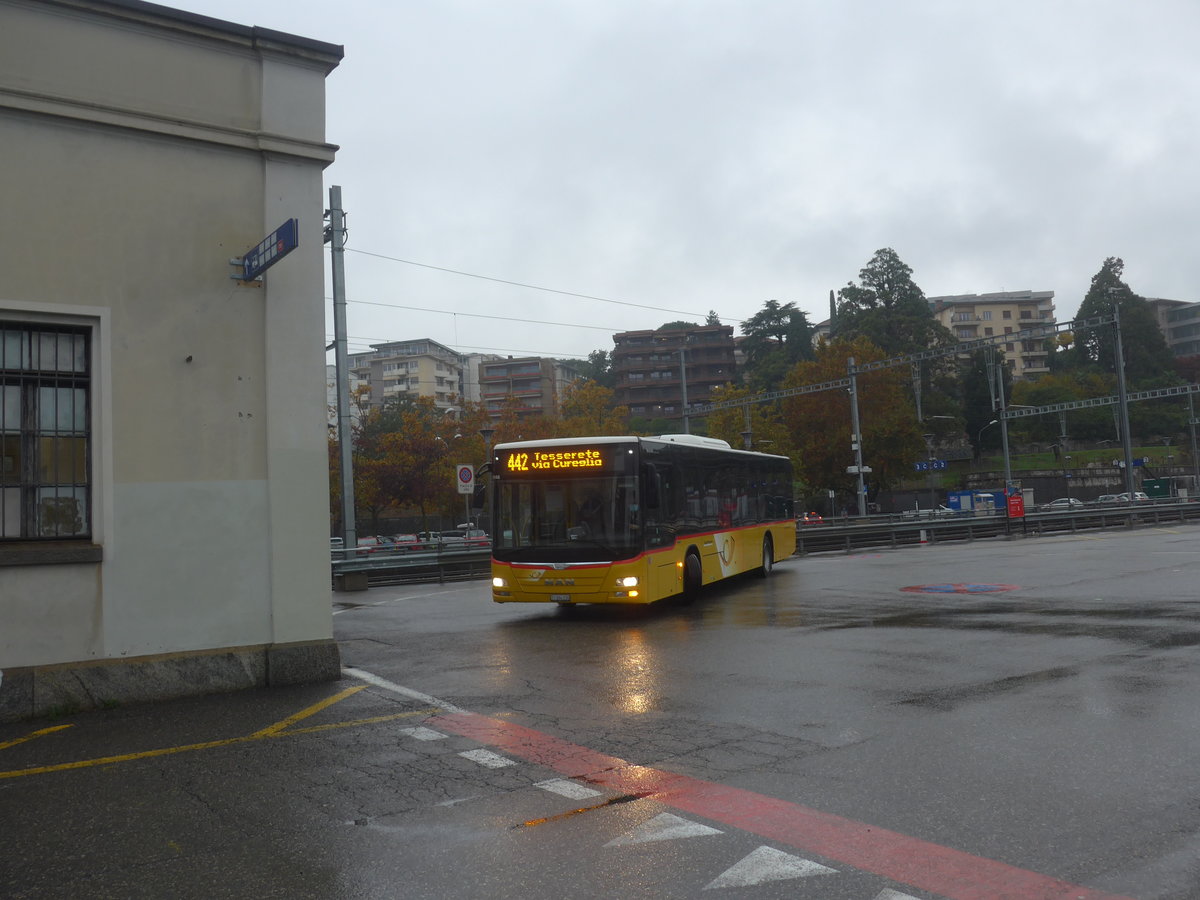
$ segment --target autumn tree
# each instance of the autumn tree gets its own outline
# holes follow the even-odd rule
[[[593,381],[581,379],[574,382],[566,388],[560,405],[561,409],[559,436],[580,437],[595,435],[619,435],[628,433],[628,407],[614,405],[614,391]]]
[[[749,412],[749,427],[753,450],[781,455],[793,456],[790,433],[781,420],[780,408],[778,402],[751,402],[745,405],[716,410],[708,414],[707,423],[709,436],[727,441],[733,448],[744,448],[743,432],[747,430],[747,407]],[[718,404],[732,401],[747,400],[756,394],[749,387],[727,385],[714,389],[711,403]]]
[[[867,479],[870,498],[910,474],[914,463],[924,452],[924,444],[906,386],[907,368],[887,368],[857,376],[863,462],[874,470]],[[782,421],[789,434],[800,477],[811,490],[833,489],[853,497],[857,481],[845,471],[856,463],[851,447],[851,421],[850,396],[844,388],[788,397],[782,400]],[[846,378],[848,358],[853,357],[858,366],[885,358],[885,352],[864,337],[849,341],[840,339],[819,348],[814,361],[800,363],[785,377],[784,388],[800,387]]]

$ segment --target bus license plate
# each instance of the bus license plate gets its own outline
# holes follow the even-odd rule
[[[570,602],[571,596],[567,594],[552,594],[551,598],[553,602]]]

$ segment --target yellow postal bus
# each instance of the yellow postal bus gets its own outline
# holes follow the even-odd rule
[[[795,553],[796,525],[793,511],[791,464],[786,457],[732,449],[725,441],[689,435],[665,435],[657,437],[592,437],[497,444],[490,464],[493,496],[493,600],[497,602],[612,603],[649,603],[676,595],[693,598],[701,586],[750,570],[769,575],[776,561]]]

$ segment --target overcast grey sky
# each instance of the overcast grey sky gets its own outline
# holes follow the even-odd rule
[[[328,139],[342,147],[325,183],[341,185],[348,216],[347,290],[351,351],[385,340],[430,337],[463,351],[569,356],[612,347],[610,334],[715,312],[735,326],[771,299],[796,302],[815,323],[828,317],[828,293],[853,279],[878,248],[893,246],[927,296],[1025,289],[1054,290],[1059,321],[1071,318],[1105,256],[1123,257],[1127,283],[1141,295],[1199,301],[1200,117],[1200,5],[1193,0],[1011,0],[1003,5],[934,0],[791,0],[435,0],[431,2],[268,0],[178,0],[181,9],[345,45],[345,61],[327,80]],[[416,263],[615,301],[572,297],[411,265]]]

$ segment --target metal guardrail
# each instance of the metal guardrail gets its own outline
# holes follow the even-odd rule
[[[1023,519],[1009,519],[1004,513],[926,517],[920,518],[898,514],[840,519],[817,525],[797,525],[797,556],[826,552],[851,552],[859,550],[1005,537],[1028,537],[1095,529],[1126,528],[1200,519],[1200,502],[1145,501],[1126,505],[1097,506],[1079,510],[1029,511]],[[445,545],[434,551],[378,551],[352,556],[345,551],[332,551],[331,569],[334,589],[344,591],[364,590],[371,586],[461,580],[485,577],[490,571],[491,548],[453,549]]]
[[[443,583],[447,581],[481,577],[490,572],[491,547],[473,548],[456,548],[451,545],[441,545],[438,549],[425,551],[375,551],[367,553],[362,548],[353,552],[338,550],[331,551],[331,568],[334,590],[365,590],[368,586],[428,582]]]
[[[839,520],[835,523],[798,526],[797,555],[824,552],[852,552],[856,550],[1002,537],[1034,536],[1094,529],[1127,528],[1200,519],[1200,502],[1167,502],[1143,501],[1130,504],[1091,507],[1080,510],[1029,511],[1023,519],[1011,519],[1002,513],[982,515],[960,515],[919,518],[893,515]]]

